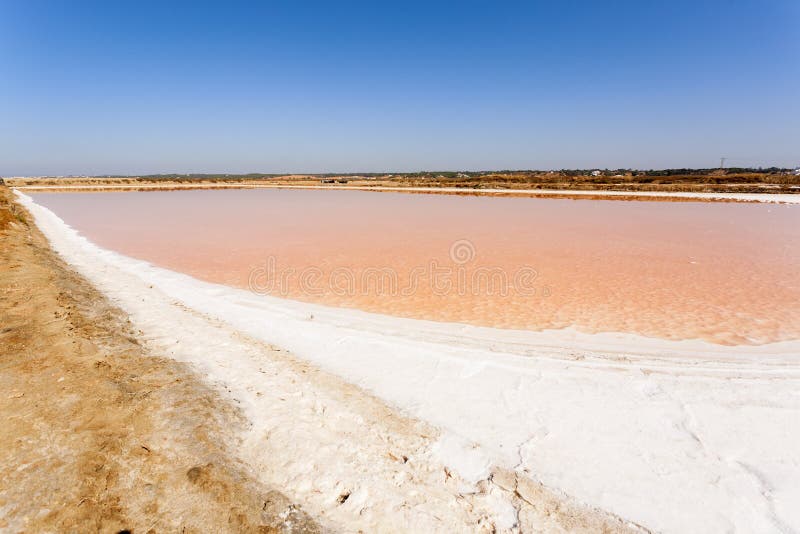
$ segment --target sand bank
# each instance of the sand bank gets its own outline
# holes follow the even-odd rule
[[[246,424],[237,407],[202,382],[189,366],[164,357],[159,347],[142,345],[125,315],[49,249],[48,243],[6,188],[0,186],[0,421],[0,530],[7,532],[256,532],[317,532],[317,525],[279,491],[257,481],[249,469],[234,458],[230,450],[239,444],[226,438]]]
[[[260,372],[261,360],[243,350],[219,351],[219,334],[234,340],[241,334],[285,348],[322,369],[342,377],[433,427],[417,434],[420,444],[405,443],[426,466],[443,464],[485,517],[506,528],[522,515],[518,503],[503,493],[503,473],[513,471],[525,480],[532,477],[593,507],[601,508],[651,529],[664,532],[783,531],[800,528],[800,512],[792,505],[800,499],[800,433],[793,426],[800,414],[798,344],[789,342],[751,347],[724,347],[697,341],[671,342],[613,333],[589,336],[566,330],[530,333],[407,320],[275,299],[203,282],[103,250],[79,237],[53,214],[22,197],[54,247],[147,330],[176,345],[174,357],[191,361],[238,400],[254,426],[241,452],[252,465],[260,467],[267,454],[280,453],[269,447],[273,435],[285,446],[298,431],[316,435],[319,417],[284,419],[268,412],[263,401],[271,371]],[[335,469],[342,449],[316,445],[282,454],[288,468],[298,451],[321,461],[280,480],[297,494],[310,498],[316,511],[327,509],[315,494],[335,495],[339,475],[310,477],[311,471]],[[280,403],[295,398],[297,414],[315,410],[328,414],[331,400],[318,401],[314,388],[303,388],[301,383],[284,390]],[[352,483],[386,492],[378,506],[391,504],[395,486],[380,484],[397,466],[379,464],[375,474]],[[335,417],[336,438],[363,437],[363,418],[346,423]],[[367,441],[350,460],[358,463],[369,457],[373,446]],[[347,502],[370,502],[361,492],[347,490]],[[352,413],[355,402],[342,400],[334,413]],[[371,437],[385,443],[398,433],[394,430]],[[419,520],[420,514],[398,516],[400,521]],[[423,505],[432,506],[437,500],[426,494]]]

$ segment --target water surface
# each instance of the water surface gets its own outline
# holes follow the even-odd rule
[[[800,206],[746,203],[577,200],[311,190],[250,189],[246,190],[80,193],[41,193],[32,196],[98,245],[209,281],[294,299],[408,317],[508,328],[533,329],[573,327],[586,332],[618,331],[671,339],[700,339],[725,344],[763,343],[800,338]]]

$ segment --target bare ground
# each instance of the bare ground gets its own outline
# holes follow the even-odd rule
[[[319,528],[304,512],[281,493],[256,481],[228,452],[232,444],[219,441],[220,429],[239,427],[245,423],[233,407],[200,381],[186,365],[150,353],[138,342],[127,318],[54,254],[25,211],[12,202],[9,190],[0,186],[0,530],[18,532],[164,532],[315,532]]]

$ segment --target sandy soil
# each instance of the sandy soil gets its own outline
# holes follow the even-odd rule
[[[239,428],[245,423],[235,408],[206,386],[183,364],[151,354],[139,343],[126,317],[55,255],[22,209],[10,202],[10,191],[0,186],[0,366],[0,530],[19,532],[158,532],[169,531],[196,532],[315,532],[318,527],[302,510],[277,491],[260,483],[228,453],[232,444],[220,439],[220,428]]]

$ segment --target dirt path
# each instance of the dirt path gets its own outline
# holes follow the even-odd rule
[[[228,452],[235,444],[219,442],[220,430],[240,427],[246,423],[232,406],[200,381],[186,365],[148,353],[138,342],[126,317],[56,256],[23,210],[12,202],[9,189],[0,186],[0,530],[18,532],[164,532],[317,532],[315,522],[282,494],[257,482]]]

